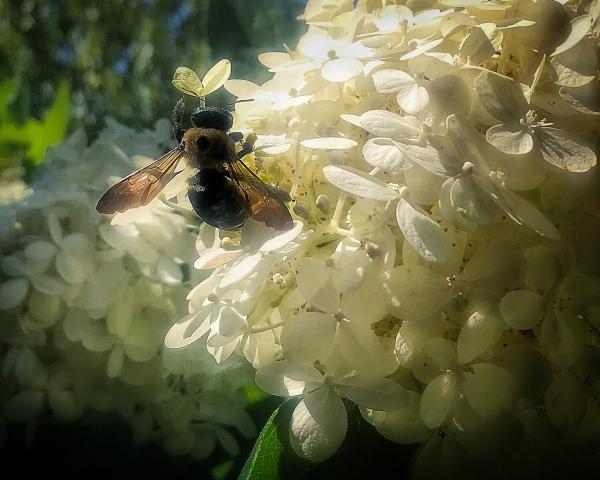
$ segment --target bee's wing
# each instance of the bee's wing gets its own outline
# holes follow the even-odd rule
[[[233,182],[237,187],[241,196],[245,203],[245,208],[250,216],[270,227],[280,230],[289,230],[293,225],[292,219],[288,209],[284,202],[285,192],[278,192],[275,187],[271,187],[262,182],[240,159],[229,163],[229,167]],[[290,201],[289,197],[285,200]]]
[[[97,202],[96,210],[100,213],[111,214],[117,212],[123,212],[129,209],[148,204],[168,183],[180,159],[185,155],[185,150],[179,145],[147,166],[132,173],[108,189]]]

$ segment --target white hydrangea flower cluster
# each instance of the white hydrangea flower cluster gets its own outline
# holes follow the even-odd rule
[[[178,350],[164,349],[164,336],[170,324],[181,315],[190,281],[197,282],[197,275],[189,267],[194,258],[197,224],[160,202],[140,212],[126,225],[119,225],[116,217],[112,223],[94,211],[95,203],[109,182],[158,156],[172,142],[169,122],[158,121],[154,130],[138,133],[109,119],[98,139],[89,148],[84,134],[79,130],[60,145],[51,149],[31,186],[30,194],[18,202],[2,206],[2,218],[11,219],[1,225],[2,253],[0,280],[0,345],[2,369],[1,422],[24,422],[30,428],[50,414],[57,421],[69,421],[97,413],[116,412],[131,425],[136,442],[161,441],[169,452],[205,458],[220,444],[231,456],[240,450],[234,433],[252,438],[256,433],[240,388],[252,380],[251,370],[239,360],[219,369],[203,347]]]
[[[382,435],[398,443],[422,443],[413,466],[414,476],[460,478],[461,469],[491,468],[489,461],[502,457],[505,471],[541,468],[549,452],[564,460],[575,450],[583,458],[600,436],[600,259],[596,245],[600,238],[600,191],[594,150],[600,123],[598,67],[600,2],[594,1],[517,0],[495,1],[465,0],[310,0],[303,17],[309,28],[293,51],[261,53],[259,60],[275,75],[261,86],[245,80],[229,80],[224,88],[246,102],[236,104],[236,129],[257,135],[258,152],[244,159],[269,181],[289,191],[293,199],[294,229],[279,234],[251,221],[238,233],[202,228],[195,267],[210,274],[189,293],[189,313],[169,330],[165,344],[176,349],[200,340],[219,363],[241,354],[256,368],[256,384],[270,394],[300,398],[290,420],[290,441],[298,454],[313,461],[325,460],[337,450],[347,433],[347,409],[353,402]]]

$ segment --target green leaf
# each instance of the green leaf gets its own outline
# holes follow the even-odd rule
[[[52,105],[41,122],[33,121],[28,122],[29,143],[29,147],[27,151],[27,156],[36,164],[40,163],[44,158],[46,149],[48,146],[60,143],[66,135],[69,118],[70,104],[70,88],[68,84],[64,82],[59,85],[56,97]]]
[[[55,99],[53,103],[42,120],[30,119],[22,125],[16,124],[6,113],[5,120],[0,129],[0,143],[12,143],[21,144],[27,147],[26,155],[29,161],[34,165],[42,162],[47,147],[61,142],[66,135],[69,118],[70,106],[70,86],[64,82],[59,85]],[[0,92],[0,97],[6,97],[10,96],[9,86],[4,85]]]
[[[301,478],[302,474],[315,465],[298,457],[292,449],[289,443],[288,430],[291,413],[297,404],[297,400],[292,400],[283,404],[272,413],[261,432],[237,480],[275,480]]]
[[[278,436],[277,429],[275,423],[281,407],[278,407],[269,418],[265,426],[261,432],[254,447],[237,480],[258,480],[279,479],[280,463],[282,453],[284,447]]]

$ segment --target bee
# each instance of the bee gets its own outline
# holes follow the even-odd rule
[[[191,115],[192,128],[183,129],[184,102],[181,98],[174,108],[172,119],[174,135],[180,144],[147,166],[132,173],[108,189],[97,202],[96,209],[99,213],[110,214],[145,205],[155,198],[176,174],[175,170],[180,161],[186,161],[188,165],[199,171],[188,180],[188,197],[195,212],[204,222],[217,228],[230,230],[241,228],[250,217],[278,230],[288,230],[293,226],[292,219],[285,202],[292,200],[286,192],[262,182],[259,178],[241,159],[253,150],[253,139],[248,139],[242,142],[243,134],[229,131],[234,121],[231,113],[223,108],[206,106],[196,108]],[[241,144],[241,150],[236,151],[237,144]]]

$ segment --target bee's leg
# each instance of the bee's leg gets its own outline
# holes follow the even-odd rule
[[[242,148],[237,154],[238,158],[242,158],[246,155],[252,152],[256,139],[256,135],[252,133],[247,136],[243,143]]]
[[[183,96],[178,101],[173,110],[172,117],[171,117],[173,133],[178,143],[181,143],[185,130],[183,127],[183,119],[185,111],[185,104]]]
[[[243,140],[243,134],[240,132],[231,132],[227,135],[235,142],[233,143],[237,143]]]

